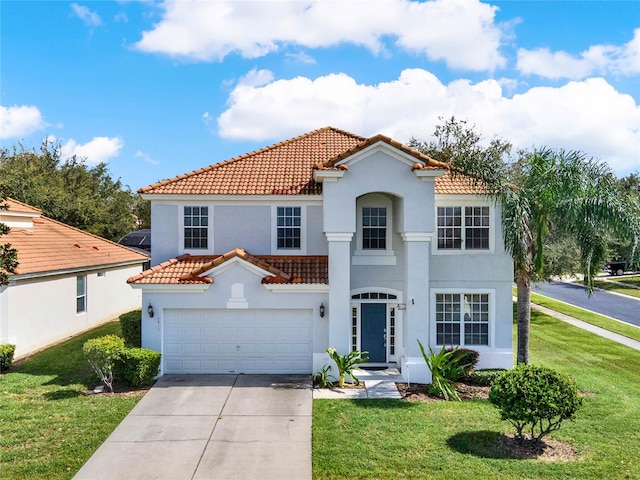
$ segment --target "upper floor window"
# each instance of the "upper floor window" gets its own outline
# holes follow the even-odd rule
[[[387,207],[362,207],[362,250],[377,249],[386,250],[387,224]]]
[[[489,294],[483,293],[464,294],[460,293],[439,293],[435,295],[436,331],[436,344],[441,345],[489,345]]]
[[[76,310],[77,313],[82,313],[86,311],[86,297],[87,293],[86,286],[86,275],[80,275],[76,277]]]
[[[277,207],[277,249],[301,249],[301,207]]]
[[[200,206],[184,206],[184,248],[203,249],[208,248],[208,207]]]
[[[471,207],[449,206],[437,207],[437,245],[438,249],[488,250],[490,247],[489,243],[490,219],[488,206],[475,206]]]

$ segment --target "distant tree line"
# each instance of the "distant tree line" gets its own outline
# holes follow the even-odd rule
[[[47,217],[116,242],[127,233],[133,230],[150,227],[150,204],[118,180],[113,179],[105,163],[89,166],[84,159],[75,156],[62,160],[60,145],[45,140],[38,149],[28,149],[21,145],[0,149],[0,185],[5,195],[40,209]]]

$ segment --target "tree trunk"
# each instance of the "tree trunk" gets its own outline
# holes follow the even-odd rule
[[[525,272],[518,272],[516,280],[517,288],[517,364],[523,363],[527,365],[529,362],[529,338],[530,326],[531,306],[530,302],[531,286],[531,277]]]

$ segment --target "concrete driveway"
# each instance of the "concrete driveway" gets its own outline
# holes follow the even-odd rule
[[[311,431],[312,399],[311,378],[306,375],[171,375],[162,377],[144,397],[82,468],[74,478],[91,480],[108,479],[239,479],[258,480],[281,479],[311,479]]]

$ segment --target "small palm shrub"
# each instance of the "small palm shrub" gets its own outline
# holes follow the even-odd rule
[[[0,373],[6,372],[10,367],[13,361],[16,346],[11,344],[0,344]]]
[[[494,380],[489,395],[490,402],[500,410],[501,418],[510,422],[517,429],[517,437],[521,440],[525,439],[524,432],[526,427],[530,440],[537,444],[547,434],[552,431],[560,429],[563,421],[572,418],[582,404],[575,381],[565,374],[543,367],[521,364],[512,370],[506,371]]]
[[[94,338],[86,341],[83,345],[83,353],[103,383],[111,393],[113,391],[113,372],[114,364],[118,359],[120,354],[124,348],[124,339],[116,335],[106,335],[106,336]]]
[[[361,356],[369,353],[365,351],[364,352],[352,351],[344,355],[339,355],[334,347],[330,347],[325,351],[336,364],[339,374],[338,383],[340,388],[344,387],[345,380],[345,376],[349,375],[358,386],[359,380],[354,376],[353,371],[358,364],[368,361],[368,357]]]
[[[326,388],[331,387],[336,380],[334,376],[329,373],[331,370],[331,365],[325,365],[321,371],[313,375],[312,379],[315,386],[322,388]]]
[[[120,315],[119,319],[121,327],[122,335],[124,338],[126,347],[137,348],[141,347],[141,310],[135,310],[130,312]]]
[[[453,349],[447,350],[444,345],[437,355],[429,346],[429,354],[426,353],[424,348],[420,341],[418,341],[421,352],[426,363],[432,374],[431,394],[442,395],[447,400],[453,400],[460,401],[460,398],[455,388],[454,382],[463,377],[469,368],[469,364],[463,363],[465,356],[461,355],[457,355],[457,349]]]

